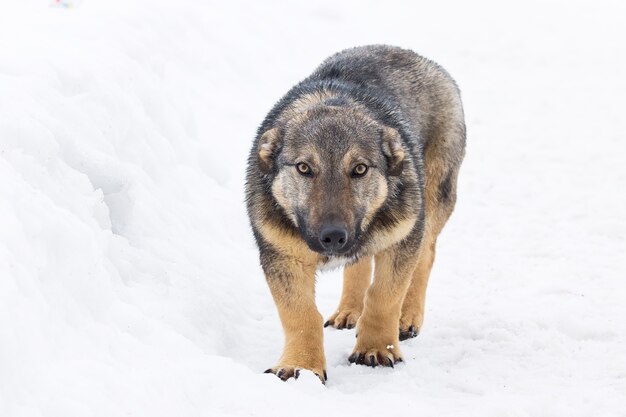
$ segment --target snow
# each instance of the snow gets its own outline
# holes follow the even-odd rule
[[[148,0],[64,1],[66,8],[41,0],[0,2],[0,416],[243,416],[340,415],[626,416],[626,267],[625,164],[626,52],[624,48],[626,7],[621,2],[431,2],[209,2]],[[349,46],[383,42],[411,48],[441,63],[456,79],[463,92],[468,128],[468,153],[461,172],[458,207],[440,238],[428,296],[425,327],[419,337],[401,344],[407,361],[394,369],[373,369],[346,363],[354,342],[354,331],[324,329],[329,381],[325,387],[309,372],[285,383],[261,371],[275,364],[282,347],[282,330],[262,274],[243,205],[243,178],[248,148],[258,125],[275,100],[331,53]],[[341,288],[340,270],[319,275],[317,301],[325,318],[336,308]]]

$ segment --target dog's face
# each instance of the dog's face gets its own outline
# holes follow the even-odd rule
[[[272,185],[272,194],[312,250],[327,256],[351,256],[358,252],[359,238],[387,199],[388,191],[388,176],[396,176],[401,173],[404,160],[404,153],[398,132],[394,129],[380,125],[365,115],[353,109],[326,106],[308,110],[287,121],[283,127],[272,129],[264,133],[259,142],[259,166],[264,173],[276,173]]]

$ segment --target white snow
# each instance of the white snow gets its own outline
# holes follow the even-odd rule
[[[336,2],[108,0],[63,1],[72,7],[57,7],[45,0],[0,1],[0,416],[318,416],[323,415],[626,416],[626,226],[625,211],[626,7],[623,2]],[[348,46],[383,42],[411,48],[443,64],[462,86],[468,126],[468,151],[461,175],[457,209],[441,237],[429,291],[425,326],[419,337],[401,344],[407,361],[393,370],[347,365],[355,332],[325,329],[329,382],[324,388],[310,372],[286,383],[261,371],[275,364],[282,347],[282,330],[262,274],[243,205],[243,177],[248,150],[256,128],[275,101],[328,55]],[[337,306],[341,285],[340,271],[319,275],[317,301],[324,317]]]

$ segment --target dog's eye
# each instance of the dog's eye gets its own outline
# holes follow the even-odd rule
[[[362,164],[359,164],[355,166],[352,172],[353,176],[363,176],[367,172],[368,168],[366,165]]]
[[[305,163],[298,163],[296,166],[297,169],[300,174],[303,175],[307,176],[311,175],[311,168]]]

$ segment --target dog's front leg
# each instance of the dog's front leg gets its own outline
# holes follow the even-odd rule
[[[316,307],[314,297],[315,275],[316,266],[314,262],[305,261],[271,251],[262,253],[261,258],[264,271],[283,326],[285,337],[284,351],[277,365],[267,370],[266,373],[273,373],[283,380],[293,377],[297,378],[301,369],[312,370],[324,384],[327,378],[323,341],[323,319]]]
[[[417,260],[412,250],[401,244],[397,244],[379,253],[375,257],[374,281],[367,291],[363,312],[357,324],[357,342],[353,352],[349,358],[349,362],[373,366],[381,365],[393,367],[394,363],[403,360],[399,345],[398,325],[401,312],[402,303],[410,282]]]

